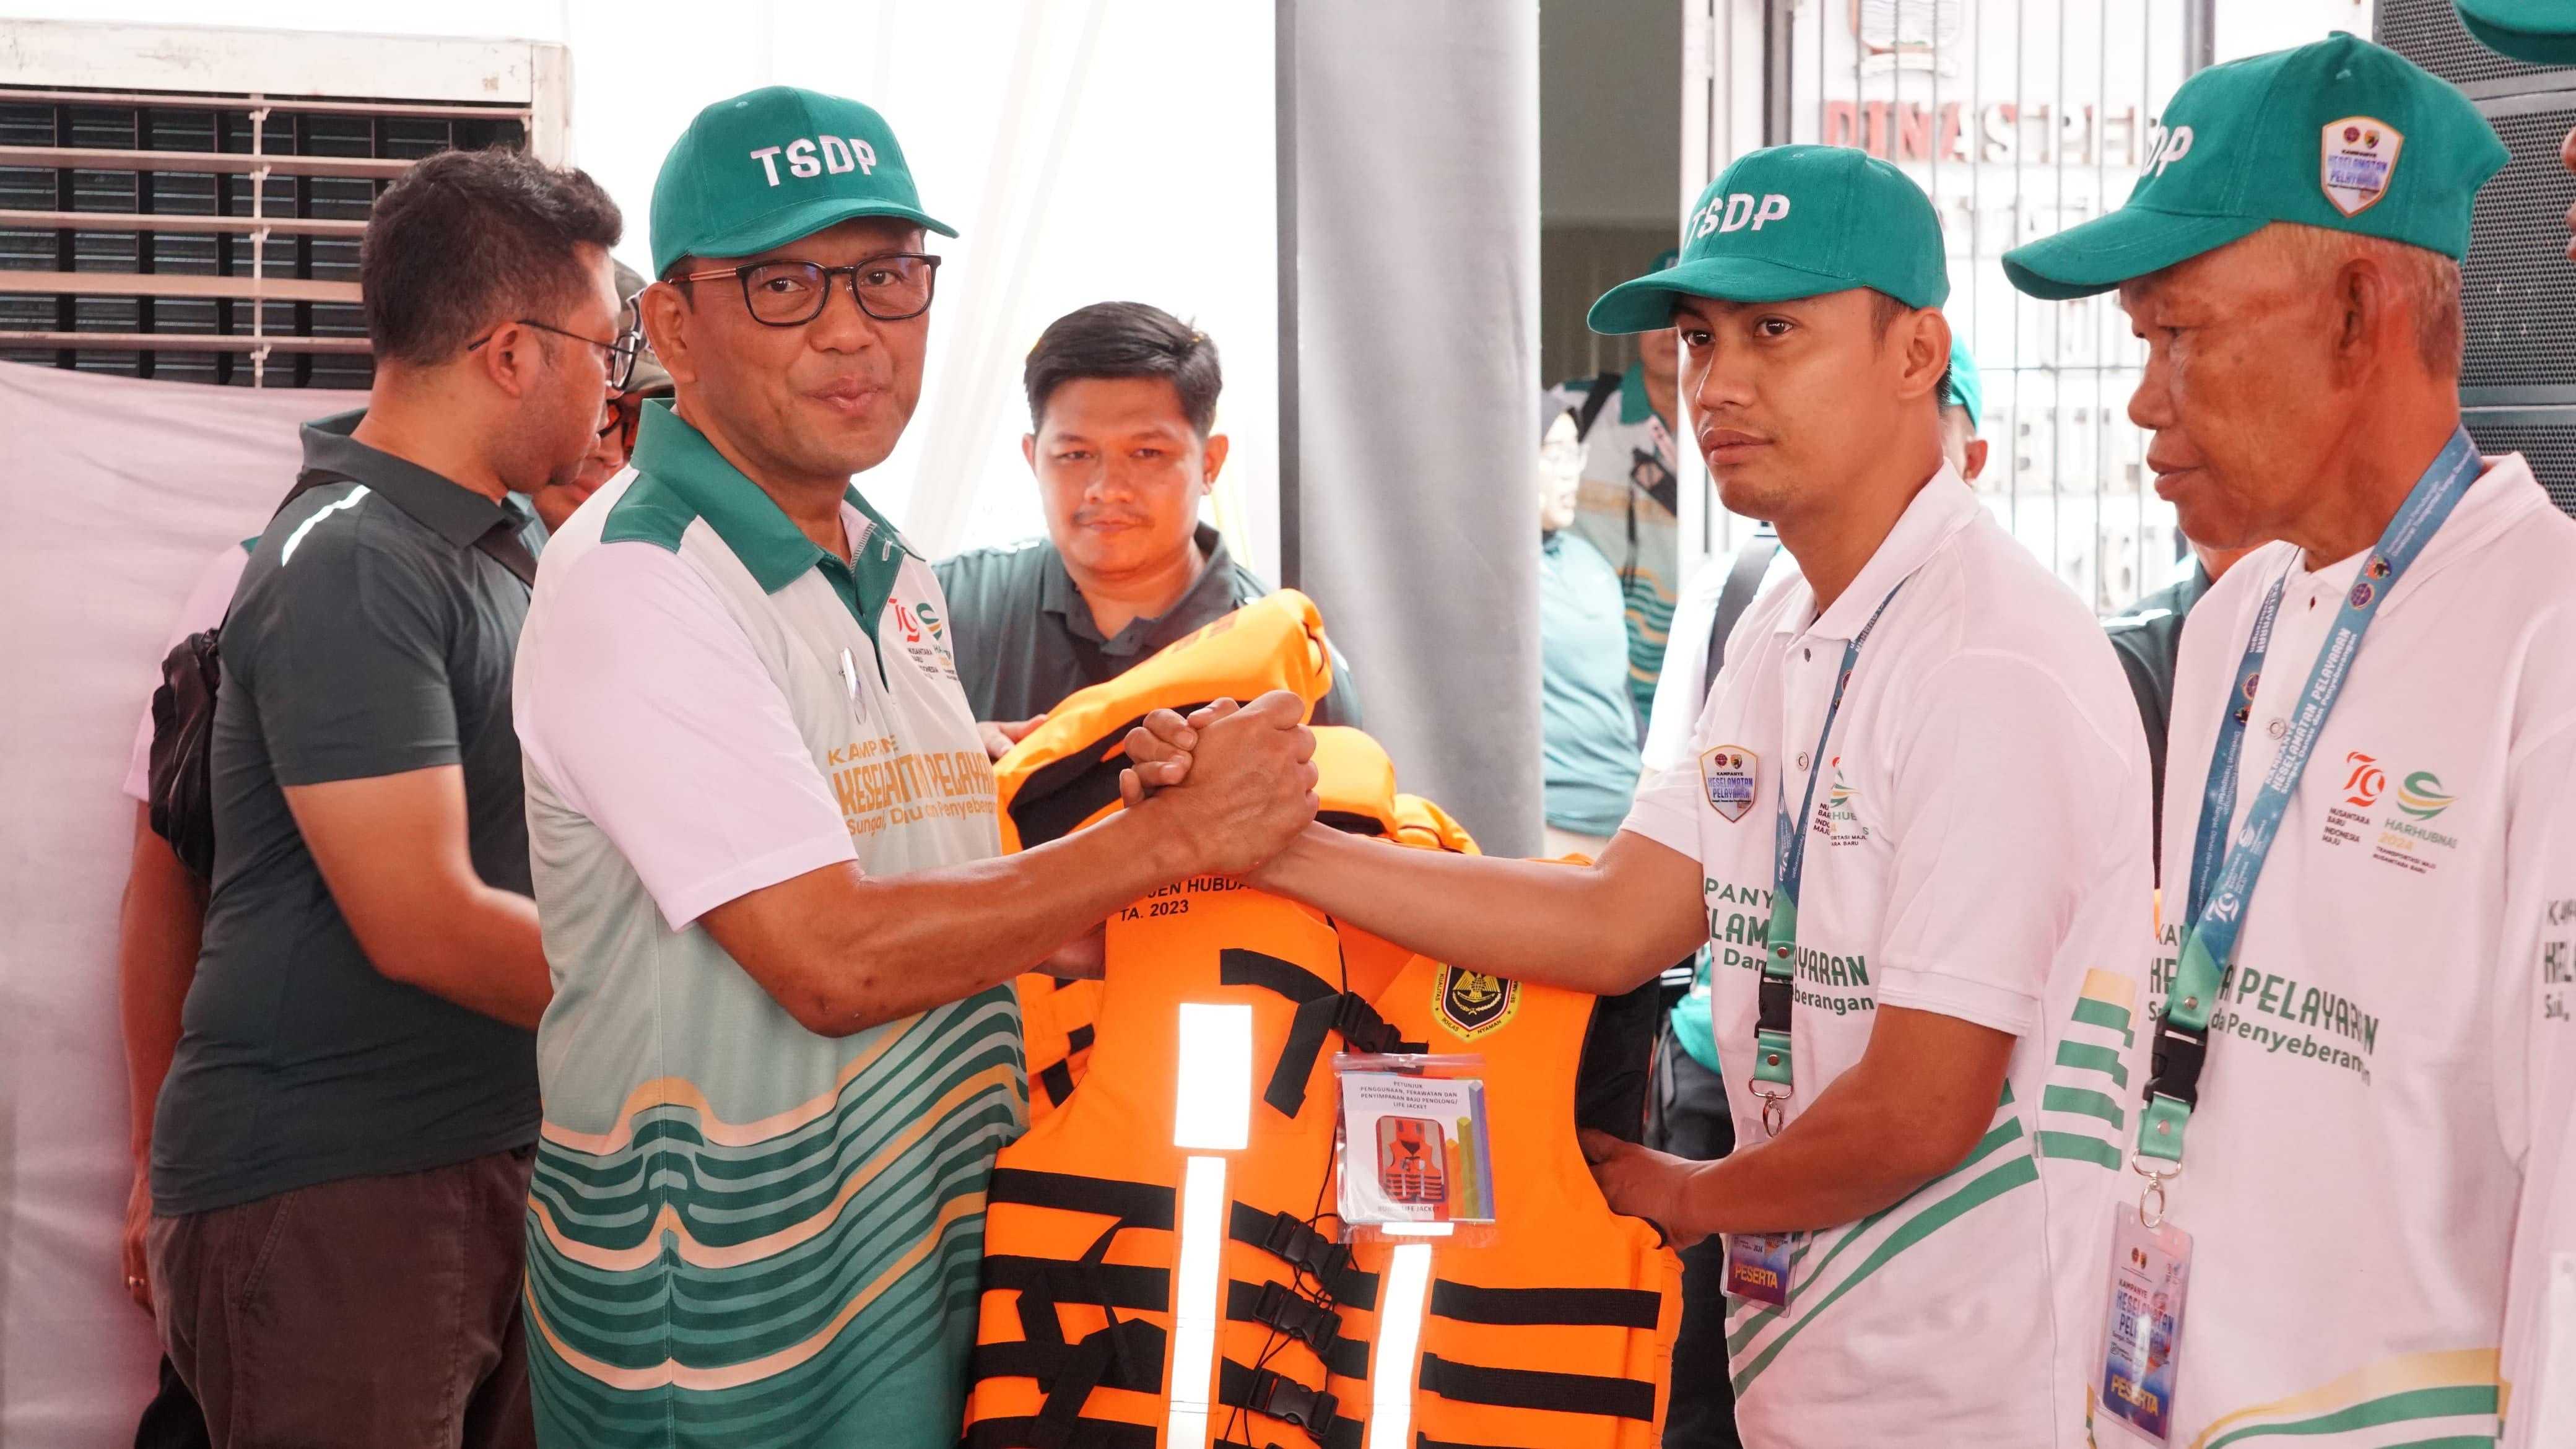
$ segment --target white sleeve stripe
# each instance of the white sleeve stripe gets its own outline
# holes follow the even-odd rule
[[[325,517],[333,513],[352,509],[368,495],[369,489],[361,483],[345,498],[322,507],[296,527],[283,545],[280,556],[280,568],[290,563],[294,553],[307,534]]]

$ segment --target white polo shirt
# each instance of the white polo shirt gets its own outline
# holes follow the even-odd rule
[[[2175,1398],[2175,1443],[2282,1434],[2308,1449],[2478,1440],[2493,1434],[2510,1253],[2536,1135],[2565,1131],[2564,1103],[2542,1106],[2538,1058],[2570,1041],[2566,1015],[2576,1002],[2576,559],[2576,523],[2556,511],[2519,455],[2495,458],[2382,603],[2291,802],[2248,906],[2234,963],[2222,986],[2170,1216],[2196,1240]],[[2278,579],[2288,581],[2246,730],[2234,819],[2248,808],[2363,555],[2309,572],[2296,546],[2277,543],[2238,562],[2191,614],[2176,670],[2164,822],[2169,910],[2180,913],[2217,731],[2260,602]],[[2181,923],[2168,919],[2153,984],[2159,1009]]]
[[[1881,1004],[1941,1013],[2016,1035],[2005,1092],[1984,1138],[1958,1167],[1869,1219],[1799,1236],[1785,1310],[1729,1299],[1729,1355],[1747,1444],[1827,1448],[1900,1443],[2046,1449],[2082,1441],[2083,1386],[2095,1337],[2089,1296],[2102,1264],[2144,1039],[2134,1014],[2151,942],[2147,766],[2142,727],[2121,670],[2090,613],[1986,512],[1946,465],[1917,496],[1861,573],[1819,618],[1803,577],[1771,586],[1742,620],[1699,726],[1696,755],[1650,783],[1625,827],[1702,862],[1713,944],[1713,1025],[1722,1060],[1749,1063],[1773,872],[1774,813],[1784,783],[1794,811],[1811,772],[1821,770],[1802,886],[1789,1125],[1863,1055]],[[1756,803],[1736,819],[1712,806],[1700,767],[1711,751],[1753,756]],[[1811,759],[1846,646],[1902,579],[1854,669],[1825,759]],[[1740,1070],[1727,1083],[1741,1143],[1766,1140]]]
[[[974,1337],[983,1194],[994,1155],[1023,1125],[1025,1092],[1016,1004],[1006,984],[906,1019],[833,1038],[806,1031],[699,924],[708,910],[798,875],[850,861],[881,878],[997,855],[994,775],[957,679],[936,578],[853,489],[840,513],[851,561],[820,549],[698,432],[659,402],[646,408],[631,468],[602,487],[549,543],[518,653],[514,706],[524,753],[533,879],[555,991],[536,1041],[544,1111],[529,1209],[529,1369],[539,1435],[546,1443],[867,1444],[873,1449],[954,1449]]]

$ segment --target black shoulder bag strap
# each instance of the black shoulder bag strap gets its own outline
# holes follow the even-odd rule
[[[214,851],[210,761],[212,729],[221,674],[219,640],[230,613],[230,605],[215,628],[190,634],[170,650],[162,664],[162,681],[152,697],[153,736],[148,753],[148,816],[151,828],[168,842],[181,864],[201,878],[211,878]],[[351,480],[337,473],[307,468],[272,514],[272,520],[313,488]]]
[[[1584,401],[1576,411],[1578,441],[1586,439],[1601,414],[1613,398],[1617,397],[1624,383],[1624,372],[1608,371],[1597,375]]]
[[[499,562],[524,584],[533,590],[537,565],[536,559],[526,545],[522,535],[523,521],[512,515],[497,521],[474,542],[474,547]]]
[[[1719,596],[1706,653],[1706,665],[1700,701],[1704,706],[1724,662],[1727,640],[1758,590],[1780,547],[1777,536],[1766,529],[1756,534],[1738,552]]]

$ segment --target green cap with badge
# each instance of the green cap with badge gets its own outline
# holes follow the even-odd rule
[[[877,111],[858,102],[794,87],[771,85],[702,109],[667,155],[656,180],[651,203],[650,234],[654,272],[664,274],[683,256],[730,258],[758,253],[858,217],[893,217],[953,238],[957,232],[924,212],[905,158],[891,129]]]
[[[1739,158],[1708,186],[1685,222],[1678,262],[1609,289],[1590,309],[1590,328],[1611,334],[1650,331],[1671,325],[1674,297],[1684,295],[1743,302],[1784,301],[1858,288],[1874,289],[1915,308],[1939,306],[1950,290],[1939,218],[1924,191],[1896,167],[1853,148],[1802,144],[1765,148]]]
[[[2052,300],[2087,296],[2233,243],[2277,221],[2381,237],[2462,259],[2468,248],[2475,190],[2507,161],[2506,147],[2463,93],[2388,49],[2340,32],[2324,41],[2211,67],[2192,76],[2172,96],[2136,187],[2120,209],[2005,253],[2002,264],[2011,282],[2025,293]]]
[[[2548,66],[2576,65],[2576,4],[2568,0],[2457,0],[2457,11],[2465,29],[2488,48],[2515,59]]]

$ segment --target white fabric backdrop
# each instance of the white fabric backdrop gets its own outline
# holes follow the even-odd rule
[[[124,1297],[118,1246],[129,1174],[127,1093],[116,1006],[113,948],[133,815],[119,788],[136,721],[154,683],[166,633],[185,595],[217,548],[256,532],[292,483],[300,455],[296,424],[362,402],[355,393],[233,389],[110,378],[0,362],[0,645],[0,1061],[0,1443],[15,1449],[85,1449],[130,1443],[137,1413],[150,1394],[156,1351],[149,1320]]]

